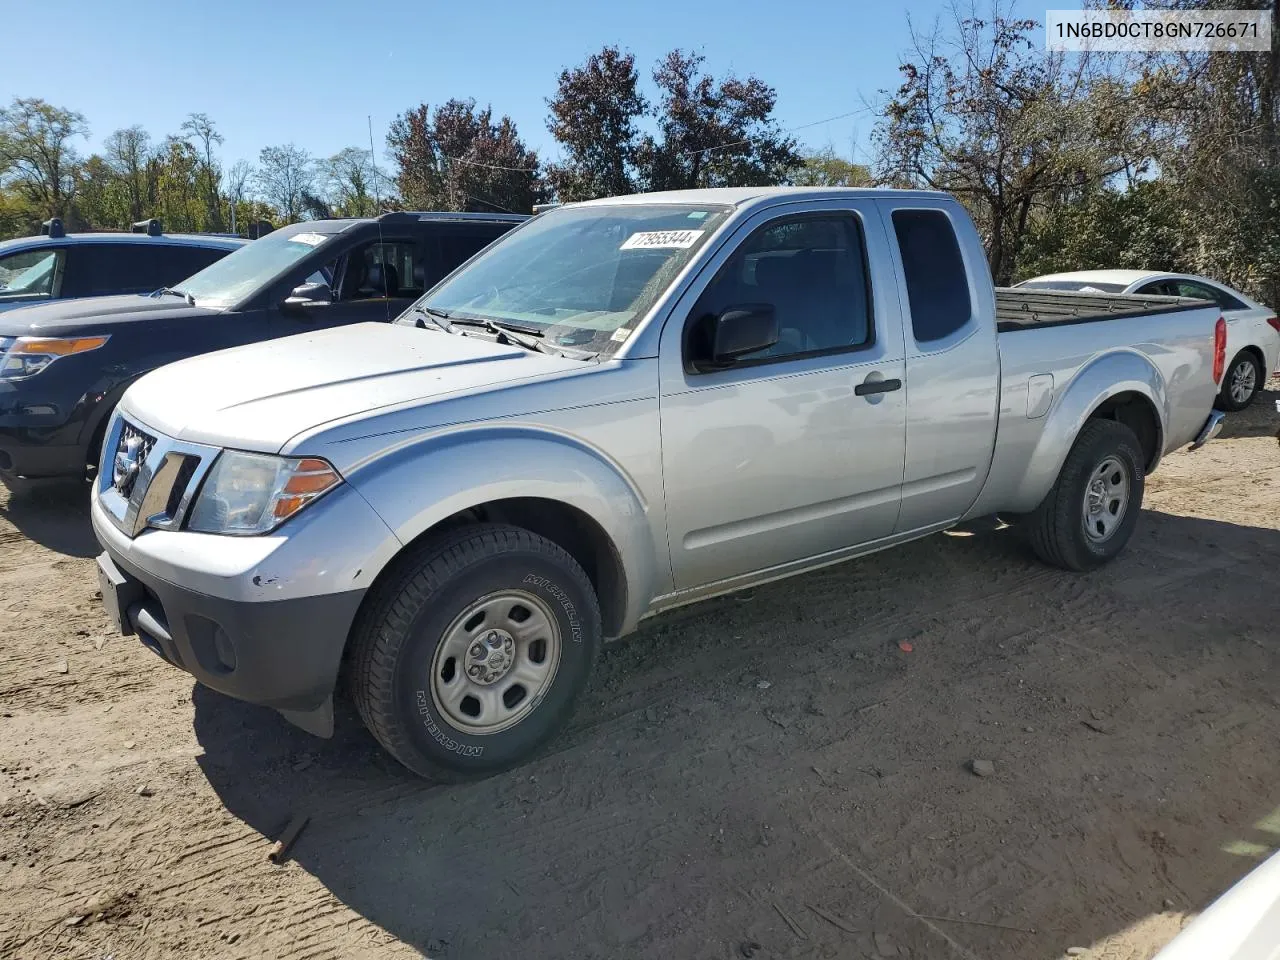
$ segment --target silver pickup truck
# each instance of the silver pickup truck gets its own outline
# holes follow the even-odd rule
[[[92,501],[104,603],[124,630],[216,691],[274,708],[305,729],[328,736],[340,675],[374,737],[413,772],[442,779],[482,775],[517,763],[553,737],[570,715],[604,639],[632,632],[643,618],[678,605],[846,560],[996,513],[1019,525],[1043,561],[1085,571],[1116,556],[1138,523],[1145,479],[1166,452],[1214,436],[1226,333],[1217,307],[1201,301],[993,289],[978,234],[959,204],[942,193],[746,187],[632,196],[566,206],[529,219],[446,278],[394,322],[324,330],[184,360],[147,375],[126,392],[110,425]]]

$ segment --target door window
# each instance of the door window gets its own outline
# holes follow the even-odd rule
[[[424,272],[421,250],[415,242],[403,240],[384,240],[371,243],[354,250],[347,256],[338,298],[343,301],[378,299],[414,298],[426,291],[423,285]]]
[[[63,249],[39,249],[18,252],[0,259],[0,301],[26,299],[50,299],[57,295],[61,280],[64,255]]]
[[[896,210],[892,215],[906,283],[914,338],[917,344],[941,340],[959,331],[971,320],[972,309],[966,269],[950,218],[943,212],[935,210]]]
[[[792,218],[762,227],[749,237],[720,271],[699,300],[691,316],[687,346],[688,359],[696,362],[710,353],[709,319],[736,305],[767,304],[775,308],[780,340],[772,347],[740,359],[736,365],[776,361],[861,348],[873,343],[872,311],[862,235],[858,221],[850,215]]]

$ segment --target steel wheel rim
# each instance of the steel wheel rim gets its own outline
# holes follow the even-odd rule
[[[1128,468],[1118,457],[1108,456],[1096,467],[1086,488],[1083,507],[1083,525],[1086,536],[1095,543],[1101,543],[1110,539],[1123,521],[1129,505],[1131,487]]]
[[[1256,385],[1256,373],[1253,362],[1243,359],[1232,371],[1230,390],[1232,399],[1237,403],[1245,403],[1252,395]]]
[[[444,720],[457,730],[470,735],[493,735],[520,723],[537,707],[553,683],[559,664],[562,646],[558,624],[549,607],[540,598],[521,590],[504,590],[484,596],[467,606],[447,627],[432,659],[430,685],[434,705]]]

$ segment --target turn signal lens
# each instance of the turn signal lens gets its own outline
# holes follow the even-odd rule
[[[341,478],[326,461],[315,458],[305,458],[299,461],[292,475],[285,484],[274,505],[273,514],[277,520],[284,520],[300,509],[304,505],[340,482]]]
[[[73,338],[44,338],[22,337],[14,339],[0,338],[0,380],[10,380],[33,376],[43,370],[59,358],[92,351],[101,347],[109,340],[108,336]]]

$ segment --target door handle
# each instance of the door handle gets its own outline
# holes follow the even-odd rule
[[[855,395],[864,396],[892,392],[901,388],[902,384],[900,379],[890,379],[872,380],[868,379],[855,387]]]

